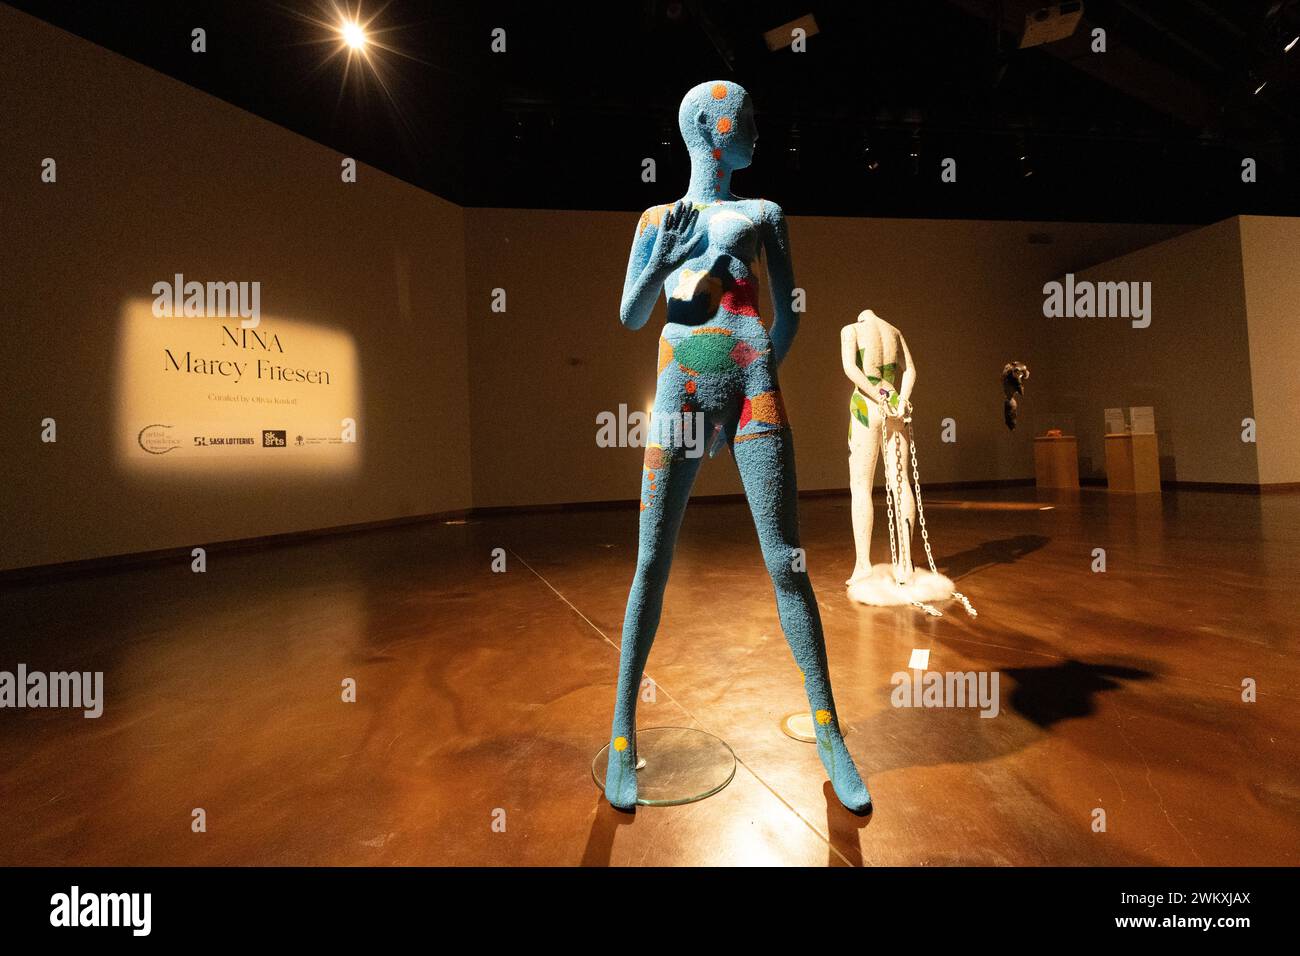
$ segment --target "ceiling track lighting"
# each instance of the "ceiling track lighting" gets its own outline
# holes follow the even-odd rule
[[[1034,176],[1035,170],[1033,165],[1030,159],[1025,140],[1022,138],[1018,140],[1016,153],[1019,166],[1019,171],[1021,179],[1028,179]]]
[[[875,172],[879,169],[880,165],[879,161],[869,142],[864,145],[862,152],[862,156],[864,164],[868,172]]]

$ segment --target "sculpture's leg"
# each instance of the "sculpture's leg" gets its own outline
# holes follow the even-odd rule
[[[814,717],[818,751],[839,800],[851,811],[864,812],[871,807],[870,796],[842,739],[831,688],[820,616],[799,542],[796,480],[792,436],[788,426],[777,430],[740,438],[732,445],[758,534],[764,560],[774,586],[781,625],[799,668],[803,671],[805,688]]]
[[[636,707],[642,676],[659,621],[664,591],[683,514],[702,458],[686,456],[684,448],[652,445],[647,448],[643,469],[640,523],[637,565],[624,616],[618,681],[605,788],[606,797],[614,807],[633,809],[637,800],[635,727]]]
[[[850,585],[871,575],[870,543],[874,519],[874,508],[872,500],[872,487],[882,442],[882,430],[878,421],[869,426],[850,415],[849,458],[851,501],[851,512],[856,554],[855,566],[851,578],[845,583]]]

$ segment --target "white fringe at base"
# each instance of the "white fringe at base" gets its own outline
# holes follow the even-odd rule
[[[848,585],[848,597],[858,603],[876,606],[910,605],[919,602],[926,603],[945,600],[953,596],[955,588],[953,581],[946,576],[918,568],[913,570],[910,580],[900,586],[895,580],[891,564],[877,564],[872,567],[871,575]]]

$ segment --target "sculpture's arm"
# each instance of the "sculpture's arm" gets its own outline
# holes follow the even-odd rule
[[[899,411],[901,415],[908,407],[911,393],[914,387],[917,375],[911,354],[903,335],[899,334],[899,343],[903,351],[906,367],[899,388]]]
[[[857,364],[857,340],[854,326],[846,326],[841,333],[841,358],[844,374],[851,380],[863,397],[877,405],[883,408],[875,390]]]
[[[620,307],[620,320],[624,326],[634,330],[640,329],[648,321],[661,288],[674,269],[686,259],[693,244],[691,235],[699,213],[691,206],[680,202],[670,207],[656,207],[643,213],[633,240]]]
[[[762,234],[763,249],[767,258],[767,266],[774,317],[770,332],[774,357],[778,365],[789,351],[798,328],[799,317],[793,308],[792,298],[794,283],[787,224],[782,209],[774,203],[763,201]]]

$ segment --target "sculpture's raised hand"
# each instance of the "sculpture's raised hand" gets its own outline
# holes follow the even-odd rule
[[[693,204],[684,200],[679,200],[663,216],[651,255],[651,261],[657,271],[673,271],[685,262],[697,240],[694,229],[698,219],[698,211]]]

